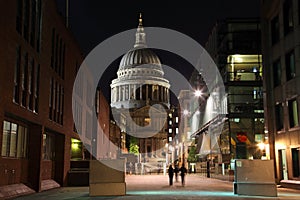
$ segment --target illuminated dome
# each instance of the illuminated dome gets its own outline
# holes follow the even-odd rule
[[[163,77],[164,73],[162,69],[160,59],[151,49],[147,48],[146,41],[146,35],[142,23],[142,19],[140,15],[138,29],[137,30],[135,43],[133,49],[129,50],[122,58],[120,62],[117,74],[118,77],[111,82],[111,106],[118,108],[138,108],[147,105],[159,103],[169,107],[169,91],[170,85],[168,80]]]
[[[162,70],[161,69],[161,63],[159,58],[158,57],[151,49],[147,48],[136,48],[138,47],[134,48],[125,54],[122,58],[119,66],[119,70],[135,67],[139,65],[147,64],[152,65],[158,69]]]

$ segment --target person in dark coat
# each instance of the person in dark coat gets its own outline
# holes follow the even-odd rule
[[[173,165],[170,165],[168,170],[169,180],[169,184],[170,186],[173,185],[173,182],[174,170],[172,166]]]
[[[174,171],[175,175],[175,179],[177,183],[178,181],[178,176],[179,170],[178,165],[175,165]]]
[[[180,169],[179,169],[181,173],[180,173],[182,185],[183,187],[185,184],[185,176],[187,172],[187,170],[184,165],[183,163]]]

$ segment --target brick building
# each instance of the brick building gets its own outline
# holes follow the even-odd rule
[[[282,185],[297,186],[299,189],[300,173],[300,139],[299,119],[300,87],[299,89],[300,81],[299,75],[300,69],[300,0],[275,0],[273,1],[267,0],[262,2],[261,7],[262,29],[262,42],[264,62],[264,80],[265,102],[264,106],[265,114],[265,128],[269,135],[269,140],[271,151],[271,159],[275,159],[275,175],[278,182]]]
[[[64,18],[59,14],[54,0],[45,1],[37,0],[17,0],[13,1],[0,1],[0,10],[2,16],[0,20],[0,56],[0,137],[0,187],[16,184],[23,184],[36,191],[41,191],[50,187],[47,183],[57,183],[62,186],[67,184],[68,174],[71,159],[84,159],[82,143],[75,130],[72,112],[72,98],[73,83],[83,58],[81,51],[71,32],[66,28]],[[104,103],[99,106],[107,116],[106,131],[109,132],[109,110],[105,99],[101,98]],[[79,147],[79,152],[75,152],[73,146]]]

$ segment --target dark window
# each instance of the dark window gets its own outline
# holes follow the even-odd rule
[[[36,28],[36,0],[31,0],[31,24],[30,39],[30,43],[33,48],[35,46]]]
[[[55,41],[55,47],[54,62],[54,66],[55,72],[57,72],[58,64],[58,57],[59,51],[58,53],[59,43],[59,36],[60,35],[56,34]]]
[[[41,44],[40,45],[41,41],[41,31],[42,27],[41,25],[42,21],[41,17],[42,19],[42,13],[41,9],[42,5],[41,4],[41,0],[37,0],[37,39],[36,46],[37,52],[40,52]]]
[[[33,106],[34,108],[33,103],[34,103],[33,99],[34,83],[34,60],[32,57],[32,59],[29,66],[28,71],[29,69],[28,74],[28,95],[29,97],[28,102],[28,106],[29,110],[32,110],[33,112]]]
[[[275,106],[276,123],[276,130],[279,131],[283,129],[283,108],[281,104],[279,104]]]
[[[299,177],[300,175],[299,159],[299,152],[300,148],[294,148],[290,149],[292,150],[292,161],[293,167],[292,165],[293,171],[293,177]]]
[[[299,126],[298,113],[298,107],[296,99],[295,99],[288,101],[289,115],[289,120],[290,128],[297,126]]]
[[[35,69],[35,82],[34,86],[35,84],[34,93],[34,110],[37,114],[39,110],[39,88],[40,72],[40,65],[38,65]]]
[[[278,42],[279,40],[279,17],[277,16],[273,18],[271,22],[271,32],[272,44],[274,44]]]
[[[55,30],[53,27],[52,32],[52,39],[51,54],[51,67],[54,68],[54,59],[55,55],[54,57],[55,53]]]
[[[283,7],[283,12],[284,28],[284,33],[285,35],[292,31],[293,31],[294,27],[293,22],[294,24],[293,19],[293,9],[292,0],[285,0]]]
[[[66,46],[64,43],[63,46],[62,59],[61,74],[62,79],[64,79],[65,69],[65,58],[66,50]]]
[[[50,80],[50,84],[49,99],[49,119],[52,119],[53,107],[53,86],[54,88],[53,78],[51,78]]]
[[[300,26],[300,1],[298,0],[298,23]]]
[[[24,57],[24,62],[22,71],[21,84],[22,91],[21,98],[22,98],[21,102],[22,106],[26,107],[27,105],[27,100],[28,84],[28,53],[26,53]]]
[[[14,97],[13,101],[16,103],[20,103],[19,100],[20,79],[20,72],[21,56],[21,49],[19,45],[16,50],[16,62],[14,76]]]
[[[292,51],[287,54],[286,54],[285,58],[286,72],[286,76],[287,80],[289,80],[295,77],[296,73],[295,62],[295,58],[294,51]]]
[[[25,3],[24,6],[24,21],[23,25],[24,37],[27,42],[29,38],[28,39],[29,35],[29,17],[30,13],[29,0],[25,0],[24,3]]]
[[[279,59],[273,63],[273,75],[274,81],[273,79],[274,87],[281,85],[281,66],[280,59]]]
[[[17,9],[16,24],[16,29],[19,34],[22,34],[22,27],[23,11],[23,0],[17,0]]]

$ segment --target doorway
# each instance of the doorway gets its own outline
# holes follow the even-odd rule
[[[280,176],[280,180],[288,180],[287,164],[286,155],[286,150],[284,149],[282,149],[278,151],[279,155],[279,164]]]

